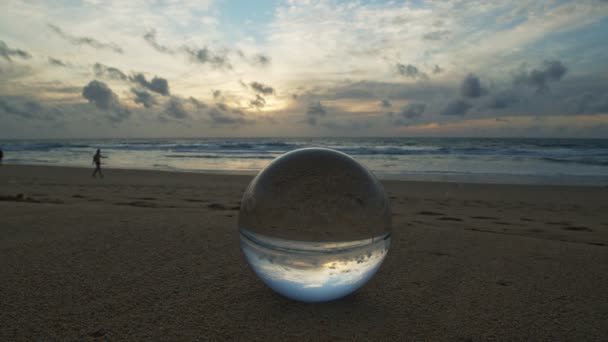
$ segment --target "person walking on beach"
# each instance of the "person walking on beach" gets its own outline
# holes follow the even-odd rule
[[[0,165],[2,165],[2,161],[4,156],[2,149],[0,149]]]
[[[99,171],[100,177],[101,178],[103,178],[103,174],[100,167],[101,163],[101,158],[105,158],[105,157],[101,155],[100,149],[97,149],[97,151],[94,156],[93,158],[93,162],[96,166],[96,167],[92,175],[92,177],[96,177],[96,175]]]

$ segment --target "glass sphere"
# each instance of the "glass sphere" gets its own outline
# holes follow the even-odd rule
[[[248,262],[254,271],[270,288],[287,297],[306,302],[321,302],[340,298],[360,288],[373,276],[383,262],[390,245],[390,205],[382,185],[369,170],[344,153],[324,148],[304,148],[287,153],[275,159],[252,180],[242,198],[239,219],[241,247]]]

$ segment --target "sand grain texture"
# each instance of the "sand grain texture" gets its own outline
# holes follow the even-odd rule
[[[237,226],[239,199],[251,177],[120,170],[105,170],[105,180],[91,179],[89,169],[5,165],[0,167],[0,340],[130,340],[379,340],[603,340],[608,332],[608,187],[525,186],[384,181],[393,209],[393,246],[381,270],[365,287],[347,298],[324,304],[304,304],[288,300],[272,292],[250,271],[240,251]]]

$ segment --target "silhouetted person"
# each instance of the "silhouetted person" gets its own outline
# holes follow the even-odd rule
[[[97,151],[94,156],[93,158],[93,162],[96,166],[96,167],[92,175],[92,177],[96,177],[97,172],[98,173],[100,174],[100,178],[103,178],[103,174],[100,167],[101,163],[101,158],[105,158],[105,157],[101,155],[100,149],[97,149]]]
[[[4,156],[2,149],[0,149],[0,165],[2,165],[2,161]]]

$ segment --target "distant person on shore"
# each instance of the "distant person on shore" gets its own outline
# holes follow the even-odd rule
[[[105,157],[101,155],[100,149],[97,149],[97,151],[94,156],[93,158],[93,162],[96,166],[96,167],[92,175],[92,177],[96,177],[97,172],[98,173],[100,174],[100,178],[103,178],[103,174],[101,170],[101,158],[105,158]]]
[[[2,149],[0,149],[0,165],[2,165],[2,161],[4,156]]]

